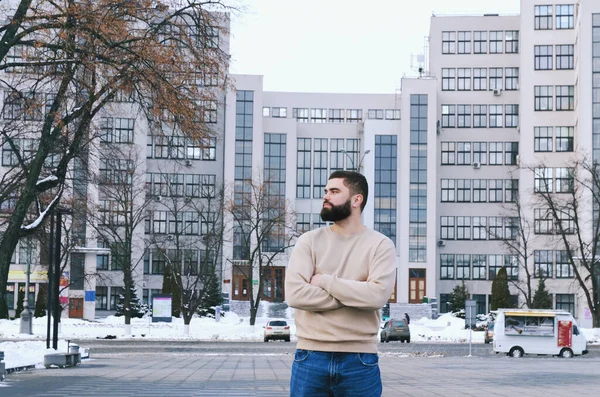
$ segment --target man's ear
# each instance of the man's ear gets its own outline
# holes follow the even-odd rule
[[[361,194],[357,194],[352,198],[351,203],[352,207],[356,207],[360,208],[361,205],[363,201],[363,197]]]

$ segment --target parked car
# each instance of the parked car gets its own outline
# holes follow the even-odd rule
[[[494,322],[489,322],[487,326],[485,327],[484,332],[484,343],[488,344],[493,341],[494,331]]]
[[[381,342],[388,342],[394,340],[398,340],[402,342],[410,343],[410,329],[405,319],[390,319],[389,321],[385,322],[380,333],[380,338]]]
[[[290,342],[290,327],[285,320],[277,319],[268,320],[264,327],[264,342],[271,340],[281,339],[287,341],[285,342]]]

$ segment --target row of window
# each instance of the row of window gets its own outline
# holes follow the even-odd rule
[[[518,159],[519,142],[452,142],[446,141],[441,143],[441,165],[473,165],[477,166],[486,165],[518,165]]]
[[[568,256],[568,251],[564,250],[535,250],[533,258],[534,260],[534,266],[533,277],[537,278],[541,277],[546,278],[573,278],[574,276],[573,266],[572,266]]]
[[[553,111],[553,99],[555,96],[555,106],[554,110],[561,111],[567,111],[574,110],[575,97],[574,86],[570,85],[559,85],[555,86],[534,86],[534,110],[539,111]]]
[[[534,208],[534,234],[573,234],[575,231],[575,212],[573,209],[564,207],[559,207],[554,210],[546,208]]]
[[[534,70],[552,70],[556,67],[556,70],[567,70],[574,69],[574,45],[569,44],[567,45],[534,45]],[[555,59],[555,66],[553,62]],[[555,49],[555,55],[553,53]]]
[[[3,140],[2,151],[2,166],[14,166],[19,165],[19,155],[21,160],[27,163],[36,155],[39,144],[39,139],[31,138],[11,138],[12,143],[16,148],[18,155],[12,147],[10,142],[6,139]]]
[[[494,280],[498,272],[503,266],[507,269],[508,280],[518,280],[519,264],[517,255],[483,254],[440,254],[440,279],[447,280],[451,280],[455,279],[462,280]]]
[[[174,197],[191,197],[214,198],[216,186],[216,175],[212,174],[187,174],[165,173],[146,173],[146,193],[153,196]]]
[[[501,216],[440,216],[440,240],[513,240],[517,237],[518,218]]]
[[[493,68],[442,68],[442,91],[466,91],[505,90],[519,90],[519,67],[495,67]]]
[[[554,294],[554,308],[557,310],[563,310],[569,312],[574,316],[576,315],[575,308],[575,298],[574,294]],[[476,314],[488,314],[491,310],[491,295],[479,294],[472,294],[471,299],[476,301]],[[450,304],[451,298],[451,294],[440,294],[439,307],[439,313],[446,313],[452,310]],[[510,295],[511,307],[519,307],[519,302],[518,295]],[[487,306],[486,303],[486,296],[487,298]]]
[[[575,174],[574,176],[575,168],[563,167],[554,168],[538,167],[534,169],[534,191],[537,193],[547,193],[551,192],[562,193],[572,193],[574,190]]]
[[[442,31],[442,54],[484,54],[519,53],[519,30],[510,30],[504,31],[500,30],[498,31]]]
[[[518,195],[518,179],[441,179],[441,202],[463,202],[486,203],[486,202],[507,203],[515,202]]]
[[[509,128],[515,128],[519,126],[519,105],[514,104],[500,105],[450,105],[442,104],[441,124],[441,128],[500,128],[504,127]]]
[[[534,30],[553,30],[553,19],[555,22],[555,27],[557,30],[566,29],[574,29],[574,13],[575,9],[573,4],[568,4],[564,5],[536,5],[534,9]],[[555,7],[555,14],[553,14],[553,7]]]
[[[6,120],[14,120],[41,121],[45,115],[49,113],[52,104],[56,95],[55,93],[29,92],[4,91],[4,102],[2,108],[2,117]]]
[[[217,138],[212,137],[204,139],[200,141],[192,139],[187,137],[174,135],[173,136],[159,135],[148,135],[147,140],[147,149],[146,154],[147,158],[162,159],[178,159],[214,161],[216,157]]]
[[[345,109],[303,108],[294,108],[294,116],[298,121],[305,122],[322,123],[326,122],[339,123],[347,121],[357,121],[359,118],[362,119],[362,110],[353,109],[343,110]],[[392,120],[400,120],[400,109],[368,109],[367,114],[367,119]],[[263,107],[263,117],[282,118],[287,118],[287,107]],[[307,114],[310,109],[310,118]]]
[[[168,211],[148,211],[144,220],[146,234],[192,235],[206,235],[214,231],[218,215],[214,212],[180,211],[176,213]]]
[[[534,152],[550,152],[554,151],[559,152],[572,152],[574,149],[574,127],[565,126],[555,127],[543,127],[534,127]]]

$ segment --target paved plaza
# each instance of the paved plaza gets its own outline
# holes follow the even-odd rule
[[[202,396],[287,396],[289,392],[289,379],[293,358],[292,354],[236,354],[232,352],[228,355],[199,353],[123,353],[99,354],[75,368],[61,369],[42,369],[10,374],[0,390],[1,397],[42,397],[99,396],[105,397]],[[530,356],[518,359],[495,355],[463,357],[418,356],[383,352],[380,357],[385,396],[541,396],[597,396],[600,388],[600,357],[596,354],[570,359]]]

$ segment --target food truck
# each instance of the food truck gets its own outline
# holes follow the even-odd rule
[[[495,331],[493,343],[493,349],[495,353],[504,353],[513,357],[521,357],[525,354],[538,354],[557,355],[561,357],[570,357],[587,353],[587,342],[571,313],[566,311],[556,310],[503,309],[499,309],[495,321]]]

